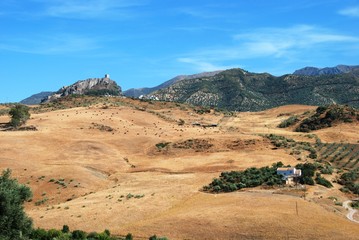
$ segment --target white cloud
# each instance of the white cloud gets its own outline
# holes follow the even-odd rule
[[[38,54],[48,55],[57,54],[77,53],[87,51],[94,50],[100,48],[97,40],[93,37],[89,38],[81,36],[65,34],[58,34],[51,36],[34,36],[33,40],[26,38],[9,38],[0,42],[0,50],[11,51],[16,52]]]
[[[242,33],[233,36],[234,42],[231,46],[218,46],[210,48],[202,49],[184,55],[176,61],[194,65],[201,68],[211,69],[222,65],[225,63],[230,66],[235,64],[242,60],[250,60],[261,59],[272,60],[276,59],[282,62],[298,62],[302,61],[310,56],[314,57],[314,55],[323,57],[336,52],[341,53],[347,49],[350,49],[359,44],[359,37],[337,33],[330,30],[308,25],[299,25],[288,28],[266,28],[256,29]]]
[[[183,63],[187,63],[193,65],[196,70],[201,72],[214,71],[221,70],[238,67],[239,66],[229,65],[225,66],[221,65],[216,65],[212,63],[204,61],[200,59],[190,58],[178,58],[177,61]]]
[[[351,7],[343,9],[339,11],[339,14],[346,16],[353,17],[359,17],[359,6],[354,6],[356,7]]]

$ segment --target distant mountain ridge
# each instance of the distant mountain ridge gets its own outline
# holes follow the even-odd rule
[[[353,72],[351,71],[359,70],[359,65],[355,66],[342,65],[338,65],[334,67],[317,68],[315,67],[306,67],[295,71],[293,74],[296,75],[312,76],[327,75],[339,74]]]
[[[19,102],[22,104],[31,105],[35,105],[41,103],[42,100],[47,97],[54,94],[56,92],[44,91],[46,92],[41,92],[33,95]]]
[[[115,81],[110,79],[107,73],[104,78],[90,78],[86,80],[82,80],[78,81],[72,85],[63,87],[53,94],[44,98],[41,102],[47,102],[63,97],[73,94],[97,95],[120,95],[122,91],[121,88]]]
[[[133,97],[137,98],[141,96],[142,95],[146,95],[163,88],[165,88],[179,81],[181,81],[187,79],[191,79],[201,77],[206,77],[213,76],[221,72],[222,72],[222,70],[218,70],[218,71],[209,72],[205,72],[197,74],[189,75],[180,75],[173,78],[157,86],[150,88],[132,88],[127,90],[123,92],[123,96],[124,95],[128,97]]]
[[[163,89],[158,90],[146,98],[168,101],[174,101],[210,107],[210,106],[239,111],[258,111],[289,104],[322,105],[337,104],[347,104],[355,107],[359,107],[359,71],[353,71],[346,73],[313,76],[289,74],[284,76],[276,77],[267,73],[251,73],[242,69],[230,69],[210,77],[203,77],[192,79],[183,80]]]

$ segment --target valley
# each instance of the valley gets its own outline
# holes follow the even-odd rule
[[[10,168],[18,181],[31,187],[34,195],[31,202],[26,203],[26,211],[33,220],[36,227],[61,229],[66,223],[71,229],[81,229],[89,232],[109,229],[113,234],[123,236],[131,232],[135,239],[144,239],[154,234],[172,239],[289,239],[293,238],[310,239],[356,239],[359,234],[358,224],[346,219],[347,210],[333,201],[343,202],[354,196],[340,191],[341,185],[333,182],[334,188],[326,188],[320,185],[306,186],[306,192],[291,187],[248,188],[230,193],[212,194],[203,192],[202,188],[225,171],[237,171],[252,167],[264,167],[280,161],[287,166],[314,160],[307,157],[307,152],[291,155],[291,149],[277,148],[263,135],[274,134],[315,144],[315,138],[308,137],[308,133],[295,132],[290,128],[277,128],[279,124],[289,116],[317,110],[317,106],[289,105],[258,112],[234,112],[210,110],[179,103],[135,100],[121,97],[85,97],[68,97],[57,102],[32,107],[31,118],[26,124],[36,127],[37,131],[0,131],[0,169]],[[338,167],[357,168],[358,122],[344,123],[312,132],[324,144],[317,153]],[[343,157],[341,161],[333,160],[335,151],[325,150],[332,144],[338,144],[337,150],[346,145],[355,152]],[[0,118],[0,125],[9,121],[9,117],[3,114]],[[339,176],[336,169],[333,174],[324,176],[331,180]],[[359,220],[357,212],[353,219]]]

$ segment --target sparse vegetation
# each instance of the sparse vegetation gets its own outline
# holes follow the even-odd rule
[[[281,122],[278,126],[280,128],[286,128],[295,124],[298,122],[299,122],[299,120],[297,116],[292,116],[287,119]]]

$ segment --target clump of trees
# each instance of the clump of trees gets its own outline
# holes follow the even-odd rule
[[[297,132],[308,132],[319,129],[331,127],[334,124],[338,122],[352,122],[355,120],[359,120],[359,114],[357,109],[348,106],[333,105],[323,107],[323,106],[317,108],[315,113],[302,121],[296,129]]]
[[[29,107],[25,105],[18,104],[16,105],[10,109],[9,114],[11,118],[10,123],[11,126],[16,128],[26,123],[26,121],[30,118]]]
[[[338,182],[340,184],[345,186],[341,189],[341,190],[345,192],[350,191],[355,194],[358,194],[359,196],[359,185],[357,182],[359,179],[359,168],[352,170],[342,174]]]
[[[282,176],[277,174],[277,168],[283,166],[282,162],[277,162],[270,167],[254,168],[249,168],[243,171],[222,172],[219,178],[215,178],[209,185],[203,187],[204,191],[217,193],[222,192],[231,192],[236,191],[243,188],[249,188],[264,185],[268,186],[279,185],[283,183]]]

